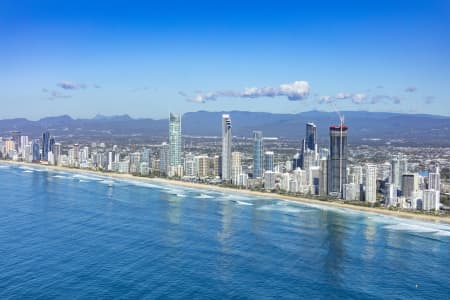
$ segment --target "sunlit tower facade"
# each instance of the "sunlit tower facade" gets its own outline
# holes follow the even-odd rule
[[[261,131],[254,131],[253,134],[254,149],[253,154],[253,178],[263,177],[263,156],[264,150],[263,139],[263,135]]]
[[[169,166],[176,166],[181,165],[181,147],[182,143],[181,138],[182,140],[181,133],[181,118],[179,114],[170,113],[169,120]]]
[[[232,130],[231,117],[227,114],[223,114],[222,117],[222,180],[227,181],[231,181],[232,171],[232,161],[231,157],[232,141]]]

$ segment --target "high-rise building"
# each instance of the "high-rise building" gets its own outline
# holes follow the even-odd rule
[[[222,167],[222,161],[221,156],[217,155],[215,155],[215,156],[211,158],[211,173],[212,177],[221,177]]]
[[[328,158],[326,157],[322,157],[319,161],[319,194],[320,196],[324,196],[328,195]]]
[[[335,196],[342,197],[343,186],[346,182],[347,174],[347,145],[348,127],[344,125],[338,126],[330,126],[330,151],[329,155],[328,190],[329,194]]]
[[[34,162],[38,162],[40,159],[40,149],[39,140],[34,140],[32,144],[32,161]]]
[[[46,130],[43,134],[42,143],[42,160],[47,161],[48,161],[48,153],[50,150],[50,133],[47,131]]]
[[[375,203],[376,201],[376,192],[377,184],[376,180],[377,176],[377,168],[376,164],[367,164],[365,167],[365,174],[366,178],[365,183],[365,201],[369,203]]]
[[[413,196],[414,192],[418,190],[418,179],[416,175],[417,174],[403,174],[402,177],[401,185],[402,195],[407,199],[411,199]]]
[[[20,143],[19,152],[22,152],[20,153],[25,154],[25,149],[29,142],[28,141],[28,136],[20,136]]]
[[[18,153],[19,152],[22,146],[21,141],[21,132],[19,131],[12,131],[11,134],[13,140],[15,144],[15,149]]]
[[[61,155],[61,144],[59,143],[55,143],[53,146],[54,163],[55,165],[59,165],[61,161],[60,159]]]
[[[239,177],[242,172],[241,157],[241,153],[239,152],[232,152],[232,183],[236,185],[240,184],[239,183]]]
[[[194,161],[194,156],[192,153],[188,153],[185,155],[184,164],[184,168],[185,176],[189,176],[190,177],[196,176],[197,170],[196,172]]]
[[[398,188],[401,188],[402,182],[402,177],[403,175],[408,173],[408,163],[407,158],[403,154],[399,154],[399,155],[394,156],[391,161],[391,175],[390,182],[395,184]]]
[[[385,206],[388,207],[392,206],[395,207],[397,206],[397,188],[395,184],[393,183],[386,183],[385,185],[384,192]]]
[[[170,166],[176,166],[181,165],[181,144],[182,146],[181,139],[181,116],[173,113],[170,113],[169,120],[169,163]]]
[[[80,153],[80,148],[79,144],[74,144],[73,147],[73,159],[75,163],[79,163]],[[118,163],[118,160],[117,161]]]
[[[223,114],[222,117],[222,180],[227,181],[231,181],[231,171],[232,163],[231,159],[232,139],[232,128],[231,119],[228,114]]]
[[[306,134],[305,143],[306,149],[312,150],[313,151],[317,151],[317,128],[315,124],[313,123],[307,123],[306,126]]]
[[[440,190],[440,175],[439,170],[437,167],[435,172],[430,172],[428,176],[428,188],[431,189],[438,191]]]
[[[151,164],[152,154],[152,150],[148,148],[144,148],[142,153],[141,160],[143,162],[147,163],[150,169]]]
[[[253,154],[253,178],[263,177],[263,161],[264,157],[263,156],[264,150],[263,139],[263,135],[261,131],[254,131],[253,134],[254,149]]]
[[[130,153],[129,158],[130,156],[130,165],[129,172],[133,174],[138,173],[140,170],[141,154],[140,152],[136,152],[134,153]]]
[[[195,168],[197,171],[197,177],[204,178],[208,177],[209,175],[209,165],[210,165],[209,161],[209,157],[206,155],[201,155],[199,156],[195,156],[194,158],[195,164]]]
[[[169,174],[168,173],[169,161],[169,145],[166,143],[164,141],[160,147],[159,160],[159,168],[160,174],[165,175]]]
[[[264,154],[264,170],[267,171],[274,171],[274,152],[270,151],[266,151]]]
[[[269,191],[274,189],[275,187],[276,177],[276,173],[271,171],[267,171],[265,172],[264,173],[264,188]]]

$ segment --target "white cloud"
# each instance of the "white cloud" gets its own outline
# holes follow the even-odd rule
[[[250,98],[271,97],[269,98],[278,97],[286,97],[292,101],[299,101],[305,99],[309,96],[310,88],[309,83],[305,81],[296,81],[286,84],[282,84],[278,87],[264,87],[260,88],[256,87],[247,88],[242,91],[235,91],[231,90],[225,91],[207,92],[209,93],[201,92],[197,93],[192,97],[187,98],[187,100],[192,102],[203,103],[207,101],[216,100],[220,97]]]

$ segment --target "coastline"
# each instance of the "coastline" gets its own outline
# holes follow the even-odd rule
[[[323,201],[312,199],[272,193],[267,193],[242,189],[236,189],[206,184],[159,178],[140,177],[129,174],[109,173],[105,173],[97,171],[64,167],[60,166],[46,165],[24,162],[1,160],[0,164],[41,168],[45,168],[57,171],[97,175],[117,179],[135,180],[152,183],[157,183],[192,188],[218,191],[226,193],[233,193],[242,194],[255,197],[261,197],[273,199],[278,199],[319,206],[340,208],[395,217],[406,219],[415,219],[420,221],[433,222],[441,222],[450,224],[450,217],[420,214],[406,211],[397,211],[389,210],[384,208],[360,206],[332,201]]]

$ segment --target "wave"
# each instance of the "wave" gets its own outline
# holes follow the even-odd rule
[[[255,205],[252,203],[245,202],[241,201],[235,201],[235,203],[239,205],[251,206]]]
[[[68,177],[63,175],[53,175],[55,176],[51,176],[55,178],[68,179]]]
[[[114,185],[114,181],[112,180],[104,180],[102,181],[99,182],[101,183],[109,186],[113,186]]]
[[[23,173],[34,173],[34,171],[30,170],[24,170]]]
[[[201,194],[199,195],[194,197],[194,198],[201,199],[210,199],[215,197],[205,194]]]
[[[404,231],[418,233],[427,233],[440,236],[450,236],[450,225],[439,224],[427,223],[419,221],[408,221],[398,220],[398,222],[384,226],[387,230]]]
[[[90,180],[97,181],[101,181],[105,180],[105,177],[103,177],[92,175],[91,175],[76,174],[72,176],[72,178],[79,179]]]
[[[9,166],[0,164],[0,169],[8,169],[11,167]]]
[[[257,208],[258,210],[271,211],[276,211],[284,213],[292,214],[296,214],[304,212],[313,211],[311,210],[303,209],[291,206],[278,203],[276,203],[274,204],[264,205]]]

